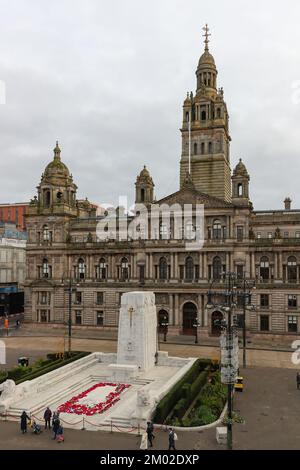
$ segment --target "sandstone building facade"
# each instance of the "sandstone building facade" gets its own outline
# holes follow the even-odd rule
[[[228,115],[223,89],[217,87],[217,71],[214,59],[209,51],[207,34],[204,52],[200,58],[196,72],[197,82],[195,94],[189,93],[183,104],[182,141],[182,153],[180,163],[180,190],[155,202],[154,183],[147,168],[143,168],[135,183],[136,202],[148,206],[171,205],[203,204],[205,220],[204,228],[205,242],[202,249],[188,251],[186,243],[186,229],[182,239],[174,238],[174,223],[166,226],[159,217],[158,230],[153,237],[150,220],[146,228],[148,236],[135,239],[112,239],[108,231],[106,240],[97,238],[96,226],[105,216],[97,216],[94,207],[87,201],[76,200],[77,188],[68,169],[62,161],[58,144],[54,150],[54,158],[45,169],[38,187],[38,195],[31,201],[26,218],[28,232],[27,255],[27,269],[25,285],[25,317],[28,322],[65,323],[68,317],[68,294],[65,287],[71,282],[76,288],[72,300],[72,324],[98,328],[117,327],[121,293],[139,289],[155,291],[158,319],[168,319],[170,333],[191,335],[198,327],[198,333],[206,336],[218,333],[215,322],[222,314],[218,309],[207,309],[207,293],[214,279],[214,289],[223,289],[221,273],[225,271],[237,272],[237,276],[255,280],[256,287],[251,300],[256,310],[247,311],[246,322],[248,330],[254,334],[297,334],[300,327],[300,210],[291,210],[291,201],[288,197],[282,210],[255,211],[249,198],[250,175],[241,159],[231,173]],[[189,223],[190,229],[195,232],[197,228],[193,212]],[[119,210],[119,219],[125,215]],[[238,305],[237,314],[242,313]]]

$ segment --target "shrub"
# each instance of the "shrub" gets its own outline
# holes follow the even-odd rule
[[[178,418],[182,418],[186,411],[187,400],[185,398],[181,398],[183,399],[180,399],[174,408],[173,415],[173,416]]]
[[[199,426],[209,424],[217,420],[218,414],[215,414],[208,406],[202,405],[198,410],[196,417],[198,424],[195,424]]]
[[[185,384],[193,384],[199,376],[199,372],[203,371],[204,364],[206,368],[212,361],[209,360],[198,359],[182,378],[177,382],[163,399],[159,403],[154,413],[153,417],[153,421],[159,424],[164,422],[172,410],[176,405],[178,401],[182,398],[183,392],[183,388]],[[187,394],[187,389],[185,391]]]

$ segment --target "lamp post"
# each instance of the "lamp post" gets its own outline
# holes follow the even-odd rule
[[[256,289],[255,282],[254,280],[248,279],[247,279],[245,275],[241,278],[242,283],[241,287],[242,291],[237,294],[240,297],[242,297],[243,315],[243,368],[246,368],[246,311],[249,310],[255,310],[255,306],[254,305],[250,303],[251,299],[251,290]]]
[[[161,324],[159,325],[163,327],[163,331],[164,337],[163,341],[166,342],[166,339],[168,331],[168,327],[169,323],[167,322],[167,318],[165,317],[163,321],[163,322],[159,323]]]
[[[199,318],[196,318],[194,323],[193,326],[195,329],[195,344],[198,344],[198,327],[202,325],[200,323],[198,319]]]
[[[64,291],[68,293],[68,318],[67,322],[68,328],[68,353],[69,357],[71,355],[72,345],[72,293],[77,291],[76,287],[73,287],[71,276],[70,276],[68,281],[67,283],[67,287],[64,288]],[[62,286],[66,285],[65,284],[64,280],[62,280]]]
[[[227,449],[232,451],[232,443],[233,439],[232,432],[232,417],[233,405],[232,396],[233,386],[236,380],[238,367],[238,350],[236,346],[236,334],[235,325],[233,325],[233,311],[236,306],[235,300],[237,295],[235,282],[236,276],[234,272],[221,273],[226,283],[226,289],[222,292],[212,292],[213,280],[208,293],[208,299],[207,308],[217,307],[226,314],[227,318],[223,320],[219,321],[221,329],[225,332],[226,330],[226,336],[221,336],[221,378],[223,383],[227,385],[227,399],[228,403],[227,410]],[[213,300],[214,296],[222,297],[225,300],[219,304],[214,305]],[[225,344],[222,343],[223,338],[225,340]]]

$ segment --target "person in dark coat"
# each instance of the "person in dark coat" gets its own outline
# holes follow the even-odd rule
[[[171,428],[169,428],[169,450],[174,449],[172,450],[176,450],[175,447],[175,433],[173,429]]]
[[[51,419],[52,413],[49,407],[47,407],[44,413],[45,427],[46,430],[48,426],[49,429],[51,429]]]
[[[152,422],[148,421],[147,423],[147,427],[146,431],[148,439],[149,445],[150,443],[150,447],[153,447],[153,440],[155,437],[153,431],[154,431],[154,427]]]
[[[60,425],[60,421],[59,416],[57,413],[54,419],[53,418],[53,423],[52,428],[54,437],[52,438],[55,440],[57,436]]]
[[[297,387],[298,391],[300,387],[300,372],[297,372],[296,377]]]
[[[27,432],[27,420],[31,420],[30,419],[25,411],[23,411],[21,415],[21,425],[20,423],[21,430],[23,434]]]

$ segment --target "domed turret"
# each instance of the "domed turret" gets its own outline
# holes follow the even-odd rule
[[[55,180],[72,180],[70,173],[66,165],[62,162],[60,157],[61,151],[57,140],[54,150],[54,157],[52,161],[47,165],[44,172],[42,176],[42,181],[51,183]]]
[[[205,33],[204,35],[205,39],[204,41],[205,47],[204,52],[201,56],[199,60],[197,69],[196,73],[197,79],[197,93],[205,87],[207,91],[216,92],[217,84],[217,71],[215,62],[214,58],[210,52],[208,47],[209,39],[208,39],[210,35],[208,26],[206,25],[203,29]]]
[[[246,167],[241,158],[240,158],[238,163],[234,169],[232,179],[232,202],[238,205],[247,205],[251,204],[249,200],[249,183],[250,177]]]
[[[144,165],[143,169],[137,177],[136,184],[135,182],[136,188],[136,203],[152,203],[154,199],[154,183],[149,171],[145,165]]]

